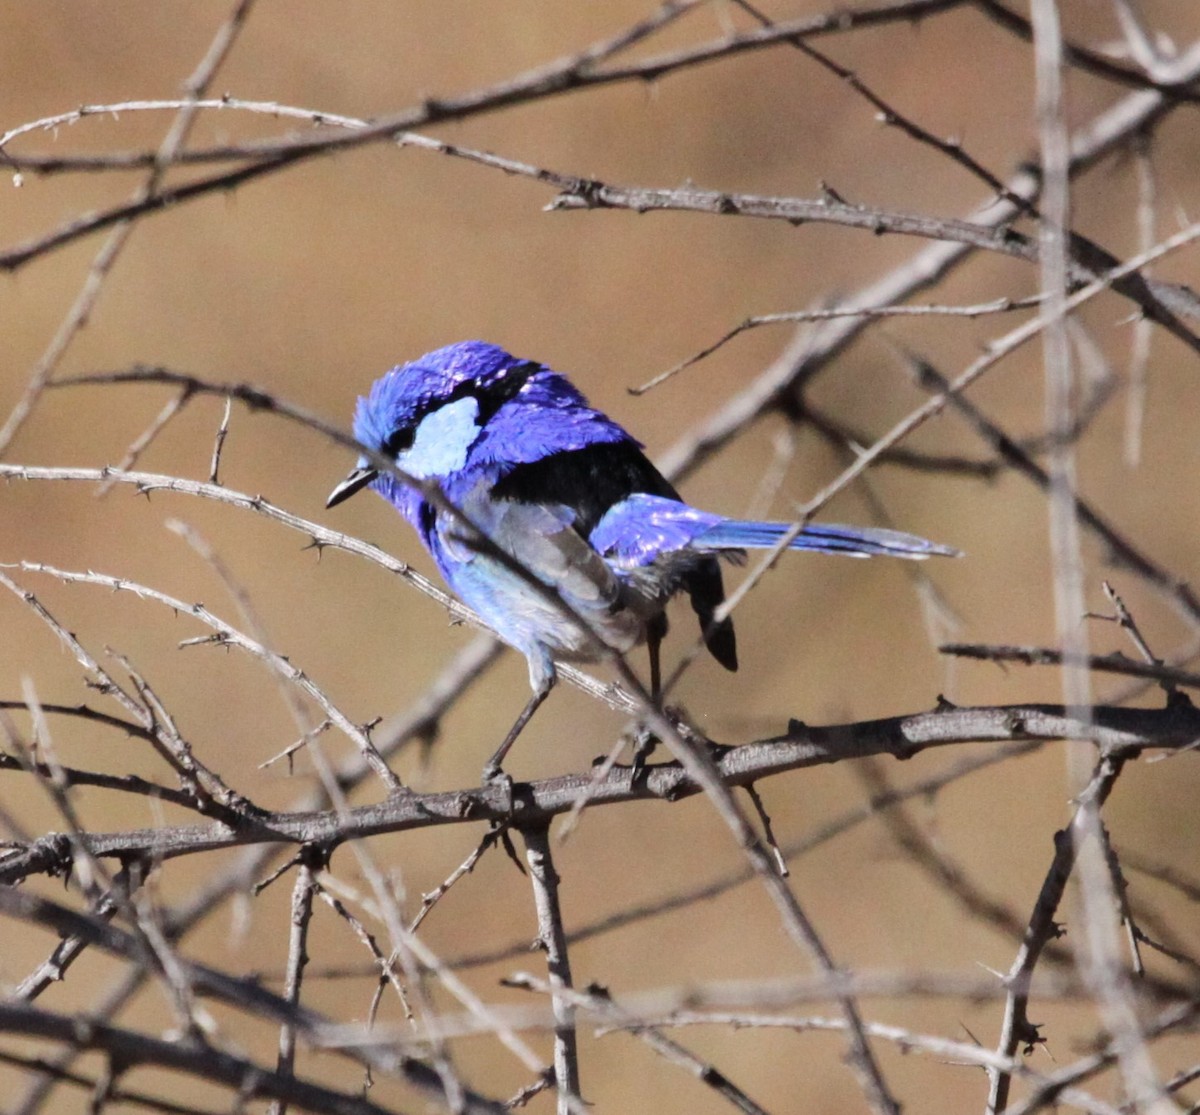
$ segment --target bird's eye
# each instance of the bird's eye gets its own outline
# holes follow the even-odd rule
[[[398,428],[391,433],[384,443],[383,449],[391,456],[395,457],[411,448],[415,438],[415,427],[406,426]]]

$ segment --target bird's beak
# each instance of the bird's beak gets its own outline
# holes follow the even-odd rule
[[[326,502],[326,509],[331,508],[344,501],[371,483],[378,476],[378,470],[372,466],[360,465],[348,474],[346,478],[333,489]]]

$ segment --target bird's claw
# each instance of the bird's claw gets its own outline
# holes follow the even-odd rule
[[[657,735],[645,725],[639,725],[633,734],[631,741],[632,750],[631,775],[631,782],[636,783],[645,773],[647,760],[661,741]]]
[[[508,813],[513,812],[514,800],[514,782],[511,776],[499,766],[489,763],[484,766],[482,773],[482,785],[487,790],[498,790],[501,798],[501,808]]]

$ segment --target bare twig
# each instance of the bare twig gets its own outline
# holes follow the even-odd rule
[[[786,877],[790,874],[785,857],[775,836],[771,820],[756,786],[752,783],[747,783],[744,788],[750,798],[756,812],[763,827],[763,831],[773,855],[780,876]]]
[[[155,209],[164,176],[185,142],[198,113],[197,103],[227,56],[255,0],[237,0],[231,13],[222,24],[201,61],[184,85],[185,100],[158,149],[146,178],[127,204],[131,214],[106,224],[115,226],[92,262],[82,287],[68,313],[35,366],[23,394],[0,430],[0,457],[6,452],[13,438],[28,418],[62,358],[78,333],[87,323],[106,279],[133,231],[134,223],[129,217],[146,207]]]
[[[172,419],[180,412],[190,399],[190,393],[186,388],[165,403],[159,414],[147,428],[130,446],[116,467],[123,471],[133,468],[141,456]],[[98,498],[102,497],[110,491],[115,484],[109,482],[100,486],[95,493]]]
[[[391,754],[416,733],[422,733],[450,707],[472,681],[495,659],[495,643],[484,638],[465,648],[414,705],[408,717],[395,725],[380,746],[384,754]],[[247,849],[230,867],[178,905],[162,912],[163,931],[172,939],[182,937],[222,907],[223,901],[250,888],[277,850],[271,843]],[[113,1017],[145,981],[149,973],[142,967],[130,967],[96,1003],[94,1013],[99,1017]],[[40,1109],[54,1081],[52,1073],[37,1078],[14,1108],[14,1115],[32,1115]],[[336,769],[337,781],[347,792],[371,776],[371,769],[356,752]],[[328,803],[320,787],[297,800],[298,809],[320,809]],[[74,1052],[69,1048],[54,1060],[53,1068],[62,1069],[74,1060]],[[69,869],[69,860],[62,861],[64,870]]]
[[[1139,315],[1133,326],[1129,358],[1129,384],[1124,435],[1124,452],[1126,463],[1131,467],[1137,467],[1141,462],[1143,433],[1148,385],[1148,369],[1153,333],[1150,323]],[[1138,189],[1137,222],[1139,250],[1144,250],[1157,239],[1156,221],[1157,189],[1148,134],[1139,132],[1133,146]]]
[[[0,1028],[6,1032],[56,1041],[78,1051],[98,1050],[119,1063],[152,1065],[224,1085],[246,1098],[284,1099],[311,1112],[327,1115],[395,1115],[392,1111],[351,1093],[338,1092],[313,1081],[281,1077],[266,1067],[211,1046],[160,1039],[94,1019],[82,1025],[76,1016],[51,1013],[34,1007],[8,1002],[0,1002]],[[503,1107],[480,1100],[469,1109],[475,1112],[502,1115]]]
[[[55,982],[62,981],[68,969],[87,947],[87,940],[78,936],[70,936],[60,941],[46,960],[17,985],[11,996],[15,1000],[32,1002]],[[117,912],[120,905],[110,891],[101,898],[92,911],[94,916],[104,919],[111,919]],[[116,878],[115,885],[126,889],[139,875],[124,870]]]
[[[546,953],[549,986],[555,1018],[554,1057],[554,1083],[559,1096],[558,1115],[568,1115],[572,1108],[571,1100],[581,1095],[574,1004],[561,993],[573,988],[568,950],[558,892],[560,880],[551,855],[548,824],[522,828],[521,834],[525,844],[529,878],[533,888],[538,925],[538,945]]]
[[[1036,742],[1008,746],[989,755],[964,757],[938,775],[870,798],[865,804],[830,820],[803,837],[784,844],[781,850],[785,860],[806,854],[856,827],[882,811],[914,797],[931,797],[947,786],[973,773],[1040,747]],[[672,894],[606,915],[573,929],[568,935],[568,943],[574,943],[612,932],[647,919],[686,909],[700,902],[713,899],[753,880],[753,870],[744,866]],[[488,965],[522,956],[527,950],[527,942],[523,939],[504,946],[455,958],[449,962],[460,968]]]
[[[1155,90],[1170,98],[1182,101],[1195,101],[1200,96],[1187,78],[1180,75],[1178,67],[1161,64],[1156,74],[1148,74],[1138,69],[1122,66],[1103,55],[1071,43],[1064,43],[1062,50],[1063,57],[1069,64],[1126,87]],[[1007,8],[997,0],[976,0],[980,7],[998,24],[1026,41],[1033,41],[1035,33],[1033,22]]]
[[[409,925],[409,932],[414,933],[422,923],[434,907],[461,878],[472,872],[484,854],[497,844],[506,830],[501,825],[494,825],[489,827],[483,838],[466,859],[440,884],[432,891],[423,895],[420,908]]]
[[[1095,618],[1110,618],[1126,632],[1135,647],[1147,663],[1159,668],[1165,668],[1165,662],[1154,654],[1133,616],[1121,597],[1108,581],[1102,581],[1102,589],[1114,608],[1114,617],[1092,617]],[[1166,677],[1158,679],[1168,699],[1172,699],[1176,691],[1176,683]]]
[[[308,928],[312,913],[312,904],[315,891],[314,876],[314,865],[302,856],[297,872],[292,895],[287,973],[283,994],[284,998],[294,1006],[299,1005],[302,979],[309,958],[307,950]],[[295,1065],[295,1028],[286,1021],[280,1029],[279,1048],[276,1071],[282,1078],[293,1078]],[[281,1098],[274,1101],[269,1109],[272,1115],[286,1115],[287,1101]]]
[[[226,397],[222,418],[215,437],[210,467],[209,480],[214,485],[219,483],[219,471],[223,447],[228,433],[232,410],[232,398]]]
[[[1020,1058],[1003,1058],[977,1045],[876,1022],[868,1022],[865,1027],[873,1038],[894,1043],[903,1052],[921,1052],[952,1064],[1001,1069],[1025,1080],[1034,1086],[1051,1084],[1050,1078],[1033,1070]],[[785,1029],[797,1032],[826,1031],[840,1032],[846,1027],[843,1020],[824,1017],[766,1014],[745,1011],[679,1010],[623,1024],[609,1024],[600,1029],[600,1035],[622,1030],[636,1030],[640,1025],[667,1028],[697,1026],[729,1026],[739,1029]],[[1096,1115],[1117,1115],[1117,1110],[1090,1094],[1065,1084],[1055,1098],[1063,1104]]]
[[[1029,665],[1069,665],[1094,670],[1152,680],[1172,692],[1181,686],[1191,688],[1200,687],[1200,674],[1155,662],[1141,662],[1130,658],[1118,651],[1107,655],[1076,655],[1053,648],[949,643],[937,648],[941,653],[980,660],[1000,662],[1017,662]]]
[[[867,231],[875,235],[891,234],[958,243],[975,250],[994,252],[1036,264],[1042,255],[1036,241],[1006,226],[997,228],[965,221],[886,210],[836,201],[733,193],[692,188],[651,188],[589,182],[584,193],[561,192],[547,208],[568,211],[607,209],[629,210],[638,213],[681,212],[782,221],[789,224],[828,223]],[[1149,317],[1195,351],[1200,352],[1200,338],[1181,317],[1200,318],[1200,301],[1194,294],[1145,278],[1137,267],[1115,276],[1117,260],[1106,252],[1089,249],[1073,253],[1069,276],[1074,285],[1092,283],[1107,272],[1112,289],[1132,300]]]
[[[470,609],[409,566],[378,547],[312,522],[276,506],[261,496],[239,492],[220,485],[158,474],[133,472],[121,473],[108,468],[48,468],[0,463],[0,477],[33,480],[104,482],[111,479],[132,486],[141,492],[174,491],[213,500],[263,515],[307,536],[316,547],[339,549],[366,558],[404,580],[445,608],[455,620],[490,631]],[[638,708],[632,698],[620,687],[598,681],[569,664],[561,664],[558,671],[565,680],[617,710],[628,714]],[[276,401],[245,385],[213,385],[212,393],[228,393],[247,400],[258,397],[269,401],[250,404],[274,406]],[[314,419],[321,431],[350,446],[355,442],[331,425]],[[135,701],[129,710],[136,711]]]
[[[332,876],[325,871],[318,880],[316,893],[347,925],[372,956],[378,983],[368,1016],[368,1023],[373,1025],[380,1001],[382,989],[390,984],[394,990],[406,1017],[412,1019],[413,1013],[406,988],[396,967],[396,958],[385,955],[376,938],[335,893],[335,889],[341,890]]]
[[[987,315],[1008,313],[1035,308],[1042,302],[1039,297],[1016,299],[1001,297],[988,302],[962,305],[929,304],[925,305],[892,304],[873,306],[839,307],[761,314],[747,317],[712,343],[680,362],[639,385],[629,388],[629,393],[636,396],[644,394],[712,355],[745,332],[767,326],[783,324],[806,324],[851,319],[861,322],[879,318],[933,316],[962,317],[972,320]]]
[[[172,958],[188,986],[239,1009],[279,1023],[289,1023],[309,1041],[345,1052],[380,1072],[403,1078],[434,1096],[442,1095],[442,1081],[430,1067],[413,1058],[361,1042],[348,1044],[326,1018],[259,987],[252,979],[235,979],[214,968],[176,957]],[[149,957],[145,938],[18,889],[0,885],[0,913],[86,938],[96,948],[145,966]],[[46,1015],[30,1007],[0,1006],[0,1030],[39,1033],[85,1048],[107,1049],[120,1058],[127,1038],[96,1023],[94,1030],[86,1026],[62,1037]],[[172,1043],[182,1054],[178,1060],[161,1061],[157,1054],[149,1057],[132,1056],[131,1060],[172,1065],[188,1072],[201,1072],[210,1059],[222,1056],[212,1045],[191,1041]],[[280,1087],[275,1074],[258,1068],[268,1085],[254,1094],[303,1103],[294,1093]],[[468,1091],[464,1095],[472,1110],[497,1111],[499,1107]],[[223,1071],[213,1071],[213,1079],[231,1082]]]
[[[201,604],[189,604],[160,591],[123,578],[88,572],[72,572],[37,563],[21,562],[18,567],[28,572],[42,573],[68,583],[79,583],[103,586],[113,591],[127,591],[137,596],[163,604],[178,614],[189,614],[214,630],[215,635],[202,641],[224,646],[235,646],[267,662],[271,668],[311,698],[351,741],[356,744],[377,775],[390,787],[396,778],[364,732],[339,710],[322,690],[301,670],[282,657],[219,618]],[[0,584],[11,582],[0,572]]]
[[[23,1070],[27,1075],[58,1083],[65,1083],[95,1094],[100,1086],[100,1081],[83,1073],[71,1071],[41,1057],[26,1057],[0,1050],[0,1063]],[[216,1110],[169,1100],[146,1092],[118,1087],[114,1084],[105,1091],[108,1101],[130,1108],[140,1108],[160,1112],[164,1115],[223,1115],[227,1109]]]
[[[1069,826],[1055,835],[1055,853],[1040,890],[1021,946],[1006,979],[1008,990],[1001,1036],[996,1052],[1003,1058],[1012,1058],[1021,1046],[1033,1046],[1043,1041],[1036,1026],[1030,1023],[1027,1013],[1029,999],[1028,982],[1047,943],[1058,935],[1060,931],[1055,919],[1068,882],[1075,866],[1080,844],[1093,826],[1084,813],[1102,806],[1120,774],[1123,762],[1110,756],[1100,759],[1091,782],[1082,795]],[[1007,1109],[1012,1074],[1003,1070],[989,1069],[990,1085],[987,1112],[1001,1112]]]
[[[816,338],[801,337],[753,383],[713,416],[700,430],[677,444],[662,462],[664,472],[676,479],[693,470],[763,413],[784,404],[789,405],[803,386],[831,364],[865,328],[869,319],[849,317],[840,322],[829,322]],[[1072,138],[1070,171],[1073,176],[1084,172],[1119,147],[1141,129],[1152,127],[1172,106],[1163,92],[1144,92],[1128,96],[1078,130]],[[964,244],[938,243],[929,245],[894,270],[842,302],[847,309],[898,303],[932,287],[970,257],[972,251]],[[1000,229],[1019,214],[1015,207],[989,200],[967,217],[972,223]],[[1007,182],[1008,188],[1022,197],[1036,197],[1041,190],[1041,175],[1034,169],[1024,170]],[[1179,81],[1193,80],[1200,72],[1200,44],[1194,46],[1177,60]]]
[[[538,980],[526,974],[520,974],[504,980],[506,986],[517,987],[568,1000],[572,1009],[585,1009],[624,1029],[632,1031],[664,1059],[684,1069],[746,1115],[768,1115],[765,1110],[715,1066],[691,1053],[677,1042],[663,1034],[654,1026],[641,1023],[619,1006],[602,990],[591,988],[584,992],[576,990],[566,991],[555,983]]]
[[[147,681],[133,666],[125,656],[114,653],[114,657],[121,663],[149,716],[154,727],[153,740],[156,751],[178,775],[183,789],[195,798],[201,811],[217,814],[222,812],[258,809],[254,805],[227,785],[219,775],[196,757],[190,745],[182,736],[172,715]]]

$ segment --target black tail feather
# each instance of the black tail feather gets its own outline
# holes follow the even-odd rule
[[[684,585],[689,594],[693,608],[698,617],[706,646],[715,659],[728,670],[736,671],[738,667],[736,640],[732,620],[728,618],[715,623],[712,617],[725,598],[722,576],[718,562],[715,558],[703,561],[688,573]]]

